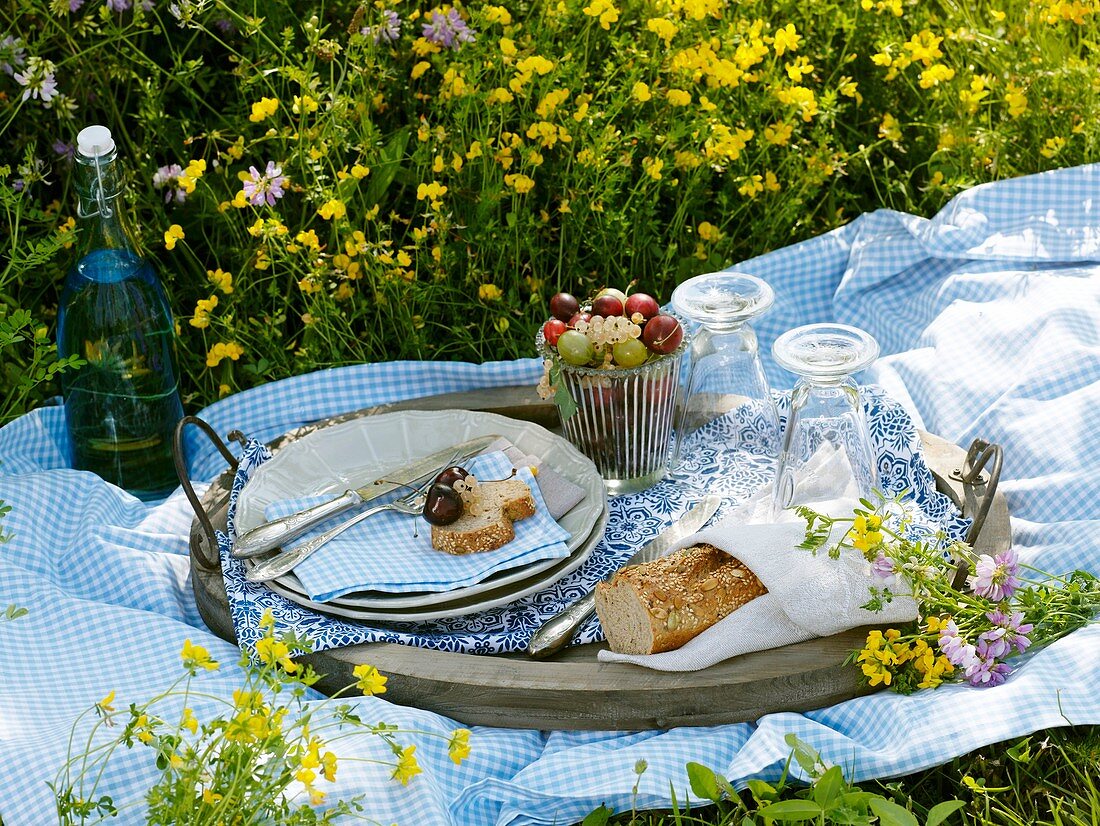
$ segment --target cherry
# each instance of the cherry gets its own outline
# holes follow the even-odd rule
[[[543,332],[546,343],[551,346],[556,346],[560,335],[568,329],[565,321],[556,318],[552,318],[545,323],[543,328]]]
[[[636,293],[629,296],[625,303],[625,315],[630,319],[636,312],[641,314],[647,320],[654,317],[660,313],[660,307],[656,300],[650,295],[643,293]]]
[[[575,328],[578,322],[582,321],[589,322],[592,318],[592,313],[588,312],[576,312],[569,320],[567,325],[571,328]]]
[[[454,483],[459,480],[464,480],[470,475],[468,471],[461,467],[457,466],[453,466],[441,471],[434,481],[434,484],[441,484],[453,487]]]
[[[642,340],[651,351],[663,355],[671,353],[679,346],[683,338],[683,330],[678,320],[672,316],[663,314],[655,316],[647,322],[642,334]]]
[[[463,515],[464,509],[463,503],[460,495],[451,485],[437,482],[429,488],[423,511],[423,518],[432,525],[441,526],[449,525],[455,522]]]
[[[616,296],[604,293],[595,299],[592,306],[592,313],[606,318],[619,316],[623,315],[624,305]]]
[[[551,315],[556,319],[563,321],[567,321],[576,313],[580,310],[580,302],[572,295],[565,292],[560,292],[551,297],[549,304]]]

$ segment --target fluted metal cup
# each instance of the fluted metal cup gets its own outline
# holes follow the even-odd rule
[[[562,425],[566,438],[593,461],[612,495],[639,491],[658,483],[667,473],[674,415],[680,384],[681,357],[689,343],[687,333],[675,352],[633,368],[593,368],[568,365],[546,342],[540,330],[535,341],[541,356],[552,361],[560,370],[560,379],[578,407],[569,418],[562,417]]]

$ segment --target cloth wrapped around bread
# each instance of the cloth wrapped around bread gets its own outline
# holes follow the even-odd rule
[[[610,648],[616,652],[628,654],[652,654],[675,649],[731,613],[767,591],[758,578],[738,560],[711,545],[700,544],[686,548],[654,561],[619,570],[609,581],[597,583],[595,594],[596,611]]]

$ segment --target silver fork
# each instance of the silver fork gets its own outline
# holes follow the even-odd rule
[[[385,511],[396,511],[400,513],[412,515],[421,513],[426,500],[426,490],[434,480],[434,476],[429,482],[406,496],[391,503],[373,507],[360,513],[313,539],[278,554],[256,565],[246,572],[246,579],[251,582],[265,582],[283,575],[292,569],[334,538],[373,515]]]

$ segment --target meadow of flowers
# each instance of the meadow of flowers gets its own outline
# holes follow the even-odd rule
[[[49,348],[59,286],[71,254],[75,208],[70,169],[75,134],[82,125],[99,121],[112,128],[130,176],[127,192],[142,246],[162,272],[177,314],[185,399],[191,408],[266,380],[335,365],[393,358],[488,359],[533,355],[533,335],[551,293],[635,280],[648,291],[666,296],[676,281],[827,230],[880,205],[929,214],[961,187],[1093,159],[1100,141],[1099,2],[1095,0],[986,0],[958,4],[904,0],[742,0],[544,0],[496,5],[215,0],[15,0],[0,9],[0,133],[4,147],[0,197],[8,225],[0,283],[1,414],[14,415],[53,391]]]

